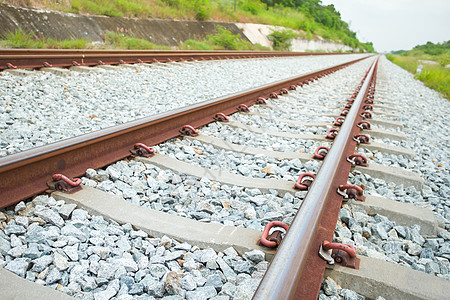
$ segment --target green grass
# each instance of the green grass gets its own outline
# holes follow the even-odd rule
[[[242,39],[239,34],[234,35],[231,31],[227,30],[220,26],[216,26],[217,34],[213,35],[208,35],[203,41],[188,40],[183,43],[179,46],[180,49],[197,50],[261,50],[259,51],[265,50],[266,51],[271,49],[262,46],[258,44],[252,44],[247,41]]]
[[[170,50],[171,47],[160,45],[155,44],[143,39],[134,38],[119,33],[107,32],[105,39],[105,43],[107,48],[122,49],[148,50],[156,49],[163,50]]]
[[[301,36],[312,40],[317,35],[333,41],[339,42],[355,48],[359,47],[373,53],[373,47],[371,43],[362,43],[356,38],[356,34],[348,29],[348,24],[341,20],[339,13],[329,6],[325,6],[315,0],[289,1],[271,0],[269,7],[259,0],[236,0],[236,10],[234,10],[234,1],[212,0],[87,0],[49,1],[28,0],[31,5],[42,7],[43,5],[49,8],[67,12],[87,14],[104,15],[114,17],[147,18],[204,20],[224,21],[229,22],[257,23],[281,26],[302,31]]]
[[[431,60],[435,61],[441,59],[436,57],[431,56],[419,55],[416,52],[409,56],[404,52],[400,55],[395,55],[391,54],[385,55],[389,60],[398,65],[409,72],[415,74],[419,64],[423,64],[423,70],[419,75],[415,75],[415,77],[423,82],[426,86],[435,90],[439,92],[446,98],[450,100],[450,69],[444,66],[440,65],[436,65],[425,64],[418,62],[419,59],[424,60]]]
[[[27,33],[21,30],[17,30],[14,32],[10,32],[0,39],[0,46],[14,48],[37,49],[47,48],[50,49],[89,49],[93,48],[150,50],[154,49],[165,50],[169,50],[173,48],[167,46],[155,44],[143,39],[135,38],[119,33],[108,32],[105,36],[105,43],[102,45],[95,45],[86,39],[69,40],[43,39],[36,38],[32,33]],[[218,33],[214,35],[208,35],[203,41],[188,40],[178,46],[179,49],[202,50],[244,50],[266,51],[271,50],[258,44],[254,45],[247,41],[242,39],[238,34],[234,35],[228,30],[218,26],[217,29]]]
[[[89,41],[85,39],[62,40],[58,40],[49,38],[36,38],[32,33],[28,33],[23,31],[19,29],[14,32],[8,32],[5,36],[1,37],[2,43],[5,47],[15,48],[36,49],[48,48],[49,49],[84,49],[88,47]]]
[[[0,45],[3,47],[15,48],[34,49],[89,49],[93,48],[126,49],[133,49],[146,50],[155,49],[168,50],[172,49],[171,47],[155,44],[143,39],[134,38],[117,33],[107,33],[105,37],[105,45],[96,45],[94,46],[92,42],[86,39],[80,39],[60,40],[49,38],[38,38],[33,35],[33,33],[28,33],[21,30],[17,30],[14,32],[10,32],[0,38]]]

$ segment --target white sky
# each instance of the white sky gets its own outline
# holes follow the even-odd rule
[[[334,4],[336,10],[340,12],[343,20],[350,24],[350,29],[356,33],[359,40],[363,42],[373,41],[376,52],[381,52],[395,50],[408,50],[419,44],[424,44],[428,41],[439,43],[450,39],[450,0],[322,0],[322,4],[326,5],[330,4]]]

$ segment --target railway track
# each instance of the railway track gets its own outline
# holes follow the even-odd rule
[[[188,50],[184,51],[172,50],[98,50],[76,50],[46,49],[0,49],[0,70],[23,68],[41,68],[64,67],[80,67],[104,65],[112,65],[142,63],[175,62],[206,60],[229,59],[252,58],[277,57],[323,55],[323,53],[286,52],[262,51],[258,52],[252,51],[206,51]],[[330,55],[338,55],[341,53],[331,53]]]
[[[14,209],[16,214],[24,215],[37,225],[41,221],[61,234],[75,237],[79,241],[61,241],[60,249],[53,244],[60,242],[57,233],[50,234],[53,248],[45,250],[53,259],[40,270],[40,263],[22,257],[20,251],[13,251],[17,260],[5,261],[5,268],[23,277],[41,276],[41,282],[69,294],[83,295],[96,288],[95,299],[145,294],[160,297],[166,294],[195,299],[208,299],[217,295],[230,298],[279,299],[312,299],[329,294],[334,278],[343,286],[369,297],[418,298],[441,299],[449,285],[447,280],[385,262],[361,256],[354,246],[327,242],[335,240],[356,244],[342,233],[352,227],[346,209],[368,214],[366,222],[373,217],[384,225],[389,222],[405,228],[419,241],[421,236],[446,238],[431,210],[364,193],[362,188],[371,189],[356,180],[362,175],[398,185],[412,186],[419,191],[425,183],[420,176],[405,169],[384,166],[358,153],[390,153],[401,157],[415,156],[410,149],[402,147],[403,135],[388,102],[377,104],[377,82],[378,58],[354,61],[238,94],[206,102],[0,158],[1,205],[5,207],[42,192],[54,173],[63,173],[72,177],[86,175],[82,180],[64,180],[62,176],[53,176],[51,197],[39,196],[29,203],[20,202]],[[336,97],[326,100],[328,109],[323,108],[320,97],[314,103],[304,101],[318,89],[313,86],[348,69],[345,87],[335,87]],[[72,280],[75,262],[87,258],[97,261],[89,272],[98,274],[100,265],[104,279],[90,285],[88,280]],[[7,234],[0,237],[11,242],[22,234],[23,218],[14,218],[14,210],[3,215],[9,223],[3,229]],[[260,245],[261,232],[270,221],[276,227],[290,228],[272,236],[271,246],[280,244],[277,250]],[[75,231],[88,225],[98,230],[115,230],[112,240],[102,235],[88,246],[82,231]],[[111,264],[122,265],[126,272],[133,272],[133,282],[125,284],[111,275],[103,275]],[[386,278],[371,270],[377,266],[402,275],[397,278]],[[334,266],[330,272],[320,292],[326,266]],[[374,224],[370,235],[382,235],[383,231]],[[415,286],[405,286],[405,281],[414,281]],[[433,291],[426,290],[426,285],[433,285]],[[187,210],[185,206],[195,207],[194,212]],[[341,261],[349,266],[335,266]],[[80,293],[75,293],[76,285],[80,286]],[[145,251],[141,244],[151,245]],[[342,93],[350,96],[345,102]]]

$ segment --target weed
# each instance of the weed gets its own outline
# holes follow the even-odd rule
[[[443,94],[443,96],[450,100],[450,71],[449,69],[439,65],[435,65],[423,64],[423,68],[421,74],[414,76],[423,82],[426,86],[436,90]],[[411,56],[403,55],[403,53],[400,55],[387,54],[386,57],[394,63],[398,65],[409,72],[415,74],[419,64],[418,60],[419,58]]]
[[[289,51],[289,50],[291,46],[291,40],[297,36],[296,33],[291,30],[283,30],[281,31],[274,31],[268,36],[269,40],[273,42],[273,46],[274,50],[283,51]]]
[[[297,30],[303,30],[306,38],[313,39],[315,34],[330,40],[343,43],[354,48],[359,48],[369,52],[373,52],[373,46],[369,43],[362,43],[358,41],[355,33],[350,30],[348,24],[340,19],[340,14],[335,10],[333,5],[322,5],[319,0],[262,0],[236,0],[237,6],[235,11],[233,1],[197,0],[89,0],[52,1],[23,0],[42,6],[67,12],[103,15],[115,17],[122,17],[185,19],[194,19],[202,21],[212,19],[219,21],[242,22],[268,24],[290,28]],[[435,54],[443,51],[429,48],[425,51]]]
[[[36,40],[32,32],[25,32],[21,29],[19,29],[13,32],[9,32],[3,36],[3,39],[7,41],[7,46],[14,48],[25,48],[29,49],[36,48],[42,48],[42,41]]]
[[[155,44],[143,39],[135,38],[127,36],[123,34],[118,33],[108,32],[105,37],[105,43],[109,46],[113,48],[120,49],[134,49],[143,50],[158,49],[167,50],[172,49],[167,46],[159,45]]]
[[[227,30],[221,26],[216,26],[217,34],[213,35],[208,35],[203,41],[188,40],[178,46],[180,49],[199,50],[215,50],[219,49],[236,50],[255,50],[266,51],[270,50],[270,49],[259,44],[254,45],[249,42],[242,39],[239,34],[234,35],[231,31]]]
[[[179,45],[179,48],[185,50],[213,50],[213,48],[209,45],[207,43],[190,39]]]

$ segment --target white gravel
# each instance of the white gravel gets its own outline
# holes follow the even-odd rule
[[[400,141],[381,139],[376,140],[405,147],[417,153],[415,159],[359,149],[358,151],[367,155],[370,162],[376,162],[410,170],[419,174],[425,179],[425,188],[420,191],[413,188],[391,183],[356,172],[350,175],[349,182],[364,184],[367,194],[378,194],[391,199],[431,208],[446,226],[437,237],[423,238],[417,226],[401,226],[381,215],[370,216],[350,202],[341,209],[334,237],[334,241],[356,245],[359,254],[382,259],[450,280],[450,208],[449,141],[446,131],[450,109],[448,101],[413,78],[410,74],[382,58],[380,62],[375,100],[392,100],[402,117],[396,118],[406,126],[402,131],[410,136],[410,140]],[[258,190],[217,184],[205,178],[196,178],[135,161],[121,161],[102,170],[89,169],[82,179],[84,184],[96,187],[117,195],[133,203],[205,222],[212,222],[261,230],[269,221],[280,220],[289,224],[305,196],[304,191],[279,197],[276,191],[264,194]],[[155,148],[181,160],[212,168],[224,168],[228,171],[243,175],[291,179],[306,170],[316,170],[321,162],[301,163],[287,160],[277,161],[258,156],[252,157],[218,149],[206,144],[175,139]],[[97,225],[81,224],[73,218],[64,221],[43,208],[34,209],[27,220],[18,216],[26,206],[19,204],[16,212],[8,211],[3,220],[1,213],[0,247],[5,253],[0,254],[0,264],[9,265],[9,269],[19,271],[34,262],[23,258],[20,246],[32,244],[26,231],[40,221],[35,218],[48,219],[42,226],[50,234],[68,222],[81,226],[94,227],[82,232],[95,235]],[[336,113],[356,86],[370,62],[365,61],[325,77],[290,94],[285,98],[303,103],[333,107],[332,111]],[[320,145],[330,146],[331,140],[326,143],[270,137],[264,134],[256,134],[215,122],[201,129],[201,133],[218,137],[233,143],[278,151],[297,151],[311,153]],[[43,282],[54,288],[72,274],[64,275],[64,262],[56,253],[63,253],[50,247],[62,244],[50,239],[49,247],[37,248],[44,255],[52,254],[54,267],[48,269]],[[330,278],[325,278],[318,299],[365,299],[353,291],[342,289]],[[239,278],[248,285],[240,287],[238,279],[233,288],[250,291],[245,297],[250,297],[267,265],[259,267],[255,266]],[[236,114],[231,118],[261,126],[271,126],[275,129],[288,131],[290,126],[281,127],[254,116]],[[131,119],[126,113],[104,126],[110,126],[122,118],[123,122],[157,112],[166,106],[140,108]],[[309,113],[329,113],[330,109],[299,109],[299,114],[291,117],[295,120],[319,122],[315,116],[301,116],[302,111]],[[95,290],[91,291],[105,294],[118,287],[115,280],[101,285],[101,279]],[[257,106],[253,110],[280,118],[291,118],[288,114]],[[93,127],[96,118],[91,119],[83,132],[100,128],[104,118]],[[63,244],[63,249],[67,260],[71,259],[71,245]],[[51,202],[46,204],[55,213],[64,204]],[[78,76],[98,80],[100,74],[92,73]],[[339,80],[342,75],[353,82],[343,87]],[[223,287],[214,291],[223,295],[229,286],[221,280]],[[268,166],[278,171],[271,175],[260,171]],[[176,68],[177,72],[198,67],[193,64]],[[14,111],[6,112],[8,105],[0,109],[0,116],[10,115]],[[147,67],[139,67],[140,73],[157,71]],[[217,269],[205,275],[200,270],[200,275],[205,278],[218,273]],[[8,84],[18,79],[5,74]],[[105,117],[108,113],[99,106],[98,113]],[[296,127],[295,132],[302,133],[309,128]],[[132,236],[126,225],[122,225],[126,235]],[[16,146],[6,149],[4,155],[15,149],[21,148]],[[69,293],[72,286],[63,286],[62,290]],[[187,85],[175,84],[177,88],[189,89]],[[143,292],[148,292],[148,282],[144,282]],[[242,266],[229,261],[232,269]],[[26,272],[22,275],[32,280],[33,275]],[[0,143],[6,143],[3,132],[0,136]],[[241,70],[237,82],[246,76]],[[81,114],[90,114],[85,108],[80,108]],[[116,91],[126,90],[125,86],[117,86]],[[12,95],[7,95],[4,101],[12,101]],[[268,100],[282,106],[282,101]],[[83,254],[79,254],[80,266],[87,263],[81,263]],[[138,265],[139,255],[132,257]],[[150,242],[151,238],[144,237],[140,240]],[[121,252],[122,260],[130,257]],[[171,269],[175,264],[166,264],[166,268]],[[118,251],[111,245],[110,253]],[[294,60],[285,59],[286,63],[292,64]],[[126,105],[124,101],[119,107],[123,110]],[[95,216],[88,216],[93,220],[100,221]],[[220,164],[213,162],[220,156]],[[200,251],[193,246],[189,251]],[[177,249],[166,249],[167,254]],[[50,74],[37,74],[45,78]],[[141,291],[139,284],[133,288]],[[113,221],[109,226],[118,227]],[[236,261],[248,261],[245,257]],[[166,100],[175,96],[168,94]],[[271,60],[260,60],[262,64]],[[106,101],[99,92],[99,98]],[[66,111],[66,117],[73,114]],[[221,275],[227,277],[224,269]],[[122,289],[121,284],[115,295]],[[11,217],[7,224],[7,215]]]
[[[210,248],[204,249],[166,237],[158,238],[150,237],[142,230],[134,230],[131,224],[119,224],[111,220],[107,221],[73,205],[45,196],[38,196],[26,204],[22,202],[15,206],[15,211],[0,211],[0,266],[26,279],[81,299],[103,300],[158,299],[185,299],[192,300],[209,299],[218,295],[230,299],[251,299],[268,265],[263,252],[258,250],[248,251],[242,257],[231,247],[219,253]]]
[[[406,169],[419,174],[426,180],[424,190],[417,190],[411,186],[398,185],[354,171],[348,179],[351,183],[364,185],[366,194],[380,195],[390,199],[430,208],[435,212],[436,217],[442,220],[446,228],[441,230],[438,236],[433,238],[425,238],[420,235],[418,226],[397,226],[394,222],[383,216],[369,216],[361,209],[353,205],[345,205],[340,212],[341,222],[338,222],[335,233],[335,241],[354,245],[360,254],[396,263],[450,280],[450,207],[449,144],[448,134],[441,129],[448,127],[449,102],[437,93],[427,88],[410,74],[382,57],[379,69],[376,91],[375,102],[384,100],[396,102],[392,105],[402,117],[398,118],[404,125],[403,133],[409,135],[409,140],[399,141],[383,139],[383,142],[399,145],[412,150],[418,155],[413,158],[400,155],[392,155],[360,149],[357,152],[367,155],[369,161]]]
[[[136,69],[117,67],[117,71],[100,69],[96,72],[82,73],[72,71],[66,77],[47,72],[36,71],[33,75],[25,77],[12,75],[6,72],[0,73],[0,157],[34,147],[123,123],[170,110],[281,80],[355,59],[365,55],[356,55],[295,57],[262,59],[210,61],[195,63],[174,64],[170,67],[152,67],[148,65],[137,66]]]

